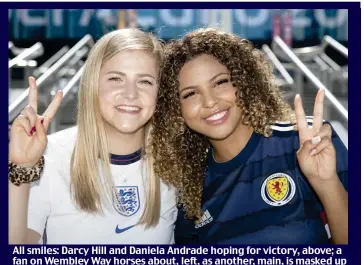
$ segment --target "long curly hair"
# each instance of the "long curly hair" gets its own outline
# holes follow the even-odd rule
[[[196,219],[202,216],[201,205],[203,181],[207,166],[207,152],[209,145],[207,137],[192,130],[185,125],[181,112],[179,96],[179,87],[178,76],[181,69],[185,63],[199,55],[206,54],[214,56],[219,62],[227,67],[231,74],[231,82],[236,89],[237,104],[243,111],[243,123],[252,127],[256,133],[269,137],[272,133],[271,125],[280,120],[292,120],[292,111],[281,95],[279,89],[274,83],[274,78],[271,67],[264,59],[263,53],[254,47],[248,40],[210,28],[204,28],[189,33],[179,40],[173,41],[165,46],[165,58],[161,67],[160,86],[156,110],[152,121],[153,125],[152,139],[153,155],[155,159],[154,170],[164,181],[177,189],[178,203],[183,205],[187,218]]]

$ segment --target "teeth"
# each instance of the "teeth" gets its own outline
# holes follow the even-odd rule
[[[129,111],[139,111],[140,109],[140,108],[132,106],[119,106],[118,109]]]
[[[218,120],[225,116],[225,115],[227,112],[228,111],[224,111],[213,115],[206,119],[206,120],[213,121]]]

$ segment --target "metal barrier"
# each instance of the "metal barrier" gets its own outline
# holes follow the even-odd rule
[[[70,100],[74,95],[71,90],[77,85],[78,85],[82,75],[84,68],[84,66],[82,66],[67,84],[63,89],[63,97],[62,102],[57,113],[49,127],[49,133],[53,133],[58,131],[60,123],[61,116],[59,115],[62,115],[62,111],[60,111]]]
[[[323,41],[324,45],[328,45],[330,46],[339,52],[344,56],[347,58],[348,58],[348,49],[344,46],[331,37],[327,35],[325,35],[323,39]]]
[[[34,77],[37,77],[44,73],[57,61],[67,52],[68,52],[70,48],[68,46],[64,46],[56,53],[50,58],[45,62],[37,69],[33,72]]]
[[[10,60],[9,59],[9,63],[8,67],[9,69],[15,66],[20,62],[26,60],[34,59],[34,58],[38,57],[44,53],[43,45],[39,42],[38,42],[29,48],[25,49],[18,55],[14,58]]]
[[[318,56],[328,65],[333,69],[337,71],[340,71],[341,69],[341,67],[329,57],[324,53],[323,53]]]
[[[70,96],[72,96],[70,93],[70,92],[74,86],[78,84],[82,75],[84,68],[84,66],[82,66],[78,71],[68,83],[64,88],[63,91],[63,96],[62,105],[65,105],[67,102]]]
[[[68,76],[72,76],[76,74],[78,68],[79,69],[82,65],[82,58],[85,58],[87,55],[89,51],[89,47],[83,47],[75,54],[73,58],[71,58],[67,64],[60,72],[60,77]]]
[[[36,68],[38,64],[37,63],[34,59],[38,57],[43,55],[44,51],[42,44],[39,42],[33,45],[32,47],[28,48],[19,48],[15,47],[13,43],[9,42],[8,44],[9,48],[16,57],[12,58],[14,59],[9,60],[9,71],[8,69],[9,82],[11,79],[12,71],[15,68],[20,68],[24,69],[23,76],[28,76],[32,75],[32,71]],[[27,86],[27,82],[26,78],[23,78],[22,86],[25,87]],[[8,85],[13,85],[10,83],[10,81]]]
[[[348,93],[348,69],[347,65],[343,66],[339,65],[328,56],[324,53],[322,53],[318,56],[331,68],[327,70],[328,74],[328,86],[332,87],[335,91],[340,93],[344,95]],[[337,51],[341,53],[347,60],[348,56],[348,49],[329,36],[324,36],[324,42],[329,44],[333,48]]]
[[[278,59],[273,52],[269,47],[269,46],[264,44],[262,47],[263,50],[283,77],[287,84],[292,85],[294,84],[294,80],[293,79],[287,71],[282,64]]]
[[[40,76],[37,80],[38,89],[40,90],[46,86],[53,78],[55,78],[58,71],[68,64],[70,60],[74,57],[77,52],[85,46],[92,47],[94,43],[93,39],[91,35],[86,35],[75,45],[65,54],[56,62],[44,73]],[[9,105],[8,111],[9,115],[9,121],[14,120],[21,111],[26,105],[26,102],[28,97],[29,87],[13,102],[13,103]]]
[[[284,53],[286,57],[290,59],[297,67],[312,83],[316,88],[321,89],[319,88],[324,88],[326,96],[328,99],[333,105],[336,110],[343,116],[346,121],[348,121],[348,112],[344,107],[336,98],[326,87],[308,68],[298,57],[283,41],[280,37],[276,36],[273,41],[273,46],[276,48],[273,50],[277,50],[278,46],[283,53]],[[304,49],[306,48],[301,48]],[[315,57],[317,56],[312,56]]]
[[[270,50],[269,46],[264,44],[262,47],[263,52],[264,51],[267,58],[269,60],[273,63],[274,68],[272,68],[278,71],[278,73],[274,75],[276,77],[274,81],[276,85],[280,88],[280,91],[282,95],[286,100],[291,101],[294,96],[295,96],[295,92],[293,88],[294,84],[294,80],[283,65],[275,55],[271,49]]]
[[[329,36],[325,36],[319,45],[308,47],[292,49],[293,53],[303,62],[305,63],[312,72],[315,72],[322,82],[334,92],[339,91],[343,95],[347,95],[347,88],[348,74],[346,66],[342,67],[333,61],[325,52],[326,48],[329,46],[343,55],[348,59],[348,49],[338,42]],[[281,49],[277,49],[277,48],[273,41],[273,46],[272,48],[276,55],[282,60],[288,62],[291,60]],[[300,93],[303,93],[303,76],[298,73],[295,77],[296,84]]]

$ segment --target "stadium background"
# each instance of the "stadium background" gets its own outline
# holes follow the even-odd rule
[[[279,36],[294,52],[304,64],[332,94],[335,100],[326,100],[325,118],[333,122],[335,128],[347,146],[347,101],[348,59],[330,45],[324,45],[325,37],[329,36],[336,42],[346,47],[348,42],[348,11],[344,9],[234,9],[219,10],[199,9],[138,9],[132,10],[100,9],[13,9],[8,12],[9,52],[9,125],[24,106],[24,97],[20,100],[27,87],[27,77],[30,73],[42,81],[40,85],[40,112],[47,105],[56,89],[69,89],[64,101],[50,132],[54,132],[74,125],[76,116],[77,86],[83,63],[92,44],[104,34],[117,28],[130,27],[137,27],[155,34],[165,42],[178,37],[189,31],[202,26],[216,26],[250,40],[259,48],[264,48],[265,53],[270,51],[287,71],[292,80],[279,70],[279,65],[274,64],[275,72],[288,101],[292,104],[293,94],[298,93],[303,95],[307,115],[312,115],[313,100],[318,88],[289,57],[284,54],[274,41],[274,36]],[[85,36],[89,36],[89,41],[72,54],[67,55]],[[38,45],[31,54],[14,62],[17,57],[28,48],[34,47],[37,42]],[[62,59],[68,57],[61,66],[50,73],[46,72]],[[305,50],[296,50],[303,47],[310,47]],[[272,60],[268,53],[267,59]],[[59,51],[59,56],[53,57]],[[337,103],[341,104],[341,109]]]

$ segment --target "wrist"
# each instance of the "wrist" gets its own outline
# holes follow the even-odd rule
[[[335,199],[338,194],[342,191],[346,191],[345,190],[337,174],[331,178],[327,180],[325,180],[313,181],[311,184],[317,194],[322,202],[326,201],[330,202],[328,201]]]
[[[10,162],[19,167],[30,168],[31,168],[37,165],[39,162],[41,158],[39,160],[32,162],[34,161],[30,162],[29,161],[27,162],[20,162],[16,160],[18,159],[14,159],[12,155],[10,153],[9,156],[9,164]]]
[[[40,160],[32,167],[27,167],[21,166],[9,160],[8,165],[8,175],[10,182],[17,186],[21,186],[19,185],[26,183],[30,183],[39,180],[41,174],[44,168],[44,157],[42,156]]]
[[[11,162],[17,166],[19,167],[26,168],[30,168],[28,169],[35,167],[37,165],[37,161],[36,163],[29,163],[19,164],[11,161],[13,160],[9,159],[9,162]]]

